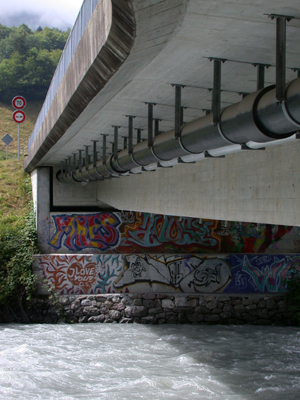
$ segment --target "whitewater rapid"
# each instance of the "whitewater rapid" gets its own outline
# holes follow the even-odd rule
[[[294,400],[300,398],[300,329],[291,327],[219,326],[191,325],[167,325],[155,326],[145,325],[95,324],[57,325],[0,325],[0,400],[20,399],[24,400],[41,399],[45,400],[100,399],[120,400],[131,399],[169,399],[260,400]]]

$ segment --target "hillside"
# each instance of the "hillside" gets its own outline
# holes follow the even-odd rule
[[[19,161],[17,160],[18,144],[18,128],[16,123],[12,119],[13,107],[0,102],[0,139],[8,132],[14,140],[9,147],[9,160],[6,160],[6,147],[1,139],[0,149],[0,231],[5,226],[13,226],[18,224],[18,218],[23,216],[25,213],[30,211],[31,190],[30,177],[23,169],[23,156]],[[25,155],[27,151],[27,142],[33,128],[40,109],[43,102],[29,102],[25,109],[27,120],[20,126],[21,142],[21,146],[24,146]]]
[[[23,170],[23,165],[22,161],[18,162],[16,160],[0,161],[0,179],[1,183],[0,188],[0,232],[5,228],[13,227],[17,227],[18,225],[19,218],[24,216],[24,214],[30,212],[31,190],[30,176]]]
[[[0,140],[7,132],[11,135],[14,140],[9,146],[9,157],[17,157],[18,149],[18,127],[16,123],[12,120],[12,115],[14,108],[10,105],[0,102]],[[24,146],[24,153],[27,154],[27,142],[30,135],[33,129],[38,115],[42,105],[42,101],[30,101],[24,110],[26,115],[26,119],[24,123],[20,125],[20,131],[21,155],[22,153],[22,146]],[[1,139],[0,142],[0,160],[5,159],[6,157],[6,146]]]

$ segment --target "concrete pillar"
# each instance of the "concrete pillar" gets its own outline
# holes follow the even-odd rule
[[[50,231],[50,168],[45,167],[35,169],[31,174],[31,178],[33,199],[35,214],[36,227],[38,236],[38,246],[41,252],[46,245],[49,239]]]

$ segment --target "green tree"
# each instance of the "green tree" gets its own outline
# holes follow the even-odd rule
[[[9,36],[10,33],[12,29],[1,24],[0,25],[0,40],[2,40]]]
[[[18,94],[23,95],[29,99],[43,99],[46,94],[68,36],[70,31],[61,31],[55,28],[52,29],[39,27],[36,31],[32,31],[27,25],[23,24],[17,27],[10,28],[0,25],[0,101],[10,102],[12,97]]]

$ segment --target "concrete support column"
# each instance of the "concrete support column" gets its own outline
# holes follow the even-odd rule
[[[34,205],[36,226],[38,237],[38,246],[41,251],[43,251],[43,248],[49,239],[50,231],[50,168],[45,167],[35,169],[31,174],[32,191],[33,195],[33,201]]]

